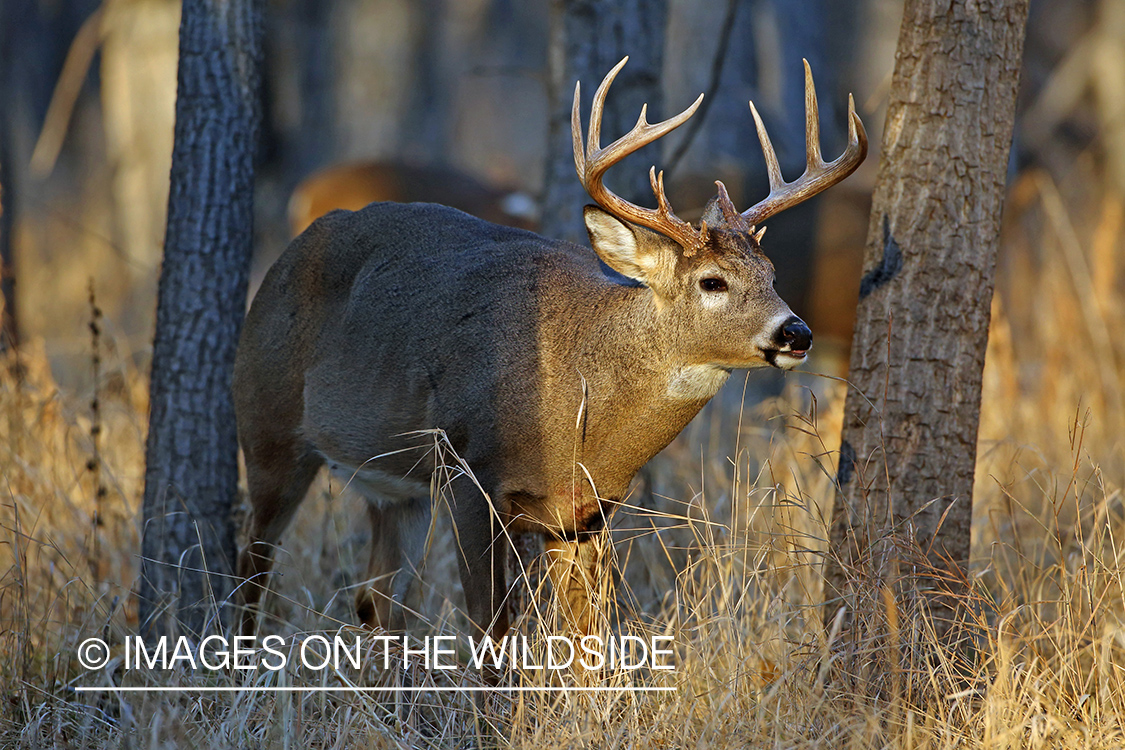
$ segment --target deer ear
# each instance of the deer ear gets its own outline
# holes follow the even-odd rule
[[[657,280],[661,264],[657,246],[639,236],[640,230],[618,219],[599,207],[588,205],[584,209],[584,218],[592,247],[601,259],[615,271],[652,287]]]

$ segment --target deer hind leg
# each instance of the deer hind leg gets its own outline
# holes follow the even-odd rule
[[[238,557],[238,574],[242,581],[239,586],[239,602],[242,606],[241,634],[254,636],[258,611],[272,565],[274,549],[293,517],[322,463],[318,455],[295,448],[291,450],[278,449],[265,452],[270,458],[268,463],[255,460],[247,453],[247,476],[251,509],[247,524],[247,542]]]
[[[382,628],[388,631],[400,631],[405,629],[405,605],[418,575],[425,554],[426,542],[431,520],[431,507],[428,499],[412,499],[390,503],[367,502],[372,529],[370,556],[365,584],[360,587],[356,597],[357,616],[364,625],[371,628]]]
[[[571,541],[549,538],[545,541],[546,558],[548,563],[548,572],[554,592],[554,599],[559,616],[559,622],[575,634],[582,635],[594,634],[600,630],[605,617],[603,605],[608,595],[606,583],[607,579],[602,563],[604,547],[608,541],[601,536],[581,541]]]

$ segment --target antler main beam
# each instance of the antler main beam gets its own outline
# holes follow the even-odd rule
[[[650,182],[658,203],[658,209],[643,208],[622,199],[603,185],[603,178],[606,171],[625,157],[660,138],[686,122],[696,111],[703,99],[702,93],[692,105],[675,117],[656,124],[647,123],[647,104],[643,105],[636,125],[626,134],[605,147],[600,147],[600,134],[606,94],[615,77],[628,60],[625,56],[605,77],[595,93],[585,147],[582,142],[580,106],[580,83],[576,83],[571,120],[575,166],[581,181],[591,198],[609,212],[621,219],[650,228],[675,240],[690,254],[706,239],[705,230],[698,230],[674,215],[664,193],[663,172],[657,173],[654,166],[650,170]]]
[[[805,77],[806,130],[806,168],[804,173],[792,183],[785,182],[774,150],[762,120],[752,101],[750,106],[768,170],[770,193],[766,198],[741,214],[749,225],[757,224],[787,208],[799,203],[843,180],[858,168],[866,156],[868,144],[863,124],[855,111],[853,98],[849,94],[848,127],[848,144],[843,154],[831,163],[824,162],[820,151],[818,106],[810,66],[804,59]]]

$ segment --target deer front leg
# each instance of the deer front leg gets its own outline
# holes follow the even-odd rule
[[[476,637],[488,635],[496,639],[503,637],[509,629],[507,605],[506,564],[509,544],[500,519],[493,516],[487,502],[477,488],[466,482],[454,482],[453,516],[458,553],[457,557],[469,618],[476,627]]]
[[[565,623],[569,630],[578,635],[596,634],[606,622],[605,604],[609,589],[607,576],[602,562],[607,541],[603,534],[580,541],[570,541],[548,538],[545,543],[548,574],[551,580],[560,623]]]

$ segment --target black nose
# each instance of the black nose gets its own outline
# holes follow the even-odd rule
[[[777,335],[778,344],[782,347],[787,347],[793,351],[805,351],[812,347],[812,334],[809,328],[800,318],[792,316],[780,328]]]

